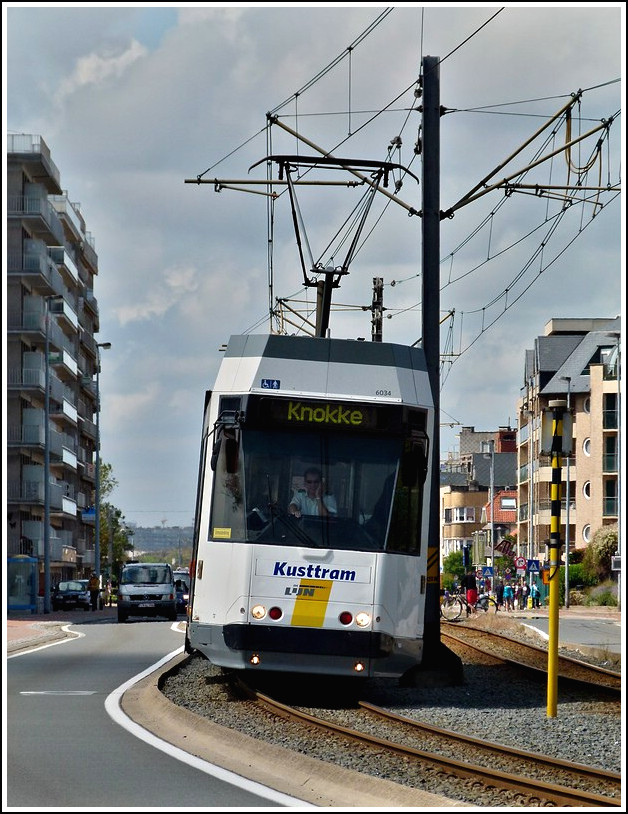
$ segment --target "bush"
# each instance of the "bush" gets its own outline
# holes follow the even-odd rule
[[[617,596],[617,585],[609,580],[590,589],[587,593],[587,605],[594,606],[599,606],[616,607],[618,603]]]
[[[611,559],[617,550],[618,542],[618,525],[602,527],[596,531],[590,543],[586,548],[582,562],[585,573],[598,581],[607,579],[611,573]]]

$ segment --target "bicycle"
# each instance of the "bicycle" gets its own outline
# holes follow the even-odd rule
[[[456,621],[462,616],[464,606],[461,596],[456,594],[455,595],[447,594],[442,597],[440,604],[440,615],[446,620],[451,622]]]
[[[494,598],[487,594],[479,594],[475,604],[471,605],[467,600],[465,596],[460,596],[461,603],[466,607],[466,615],[468,616],[475,611],[488,612],[489,610],[496,613],[498,610],[498,604]]]

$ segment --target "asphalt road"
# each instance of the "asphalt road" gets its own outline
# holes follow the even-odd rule
[[[607,650],[611,653],[621,654],[622,644],[622,632],[619,620],[598,618],[597,619],[563,616],[559,620],[558,644],[584,649]],[[548,637],[549,625],[549,620],[546,616],[541,618],[533,618],[522,620],[523,624],[533,627],[545,637]]]
[[[126,810],[132,808],[173,810],[179,808],[255,808],[298,805],[298,801],[223,770],[215,770],[166,744],[155,749],[157,739],[139,738],[119,706],[120,690],[183,646],[183,635],[171,622],[135,621],[121,626],[110,620],[85,625],[78,616],[72,627],[80,636],[55,645],[22,653],[7,660],[5,688],[6,702],[5,725],[7,742],[4,793],[7,806],[29,809],[51,808],[84,810],[97,807]]]
[[[5,781],[3,791],[4,810],[62,808],[121,810],[162,808],[166,810],[196,807],[206,811],[230,807],[263,808],[290,807],[295,808],[364,806],[378,810],[384,807],[448,807],[456,803],[404,788],[299,756],[299,760],[276,747],[260,749],[259,744],[232,730],[225,730],[168,702],[158,688],[158,676],[181,656],[184,635],[177,625],[168,622],[133,621],[121,626],[115,622],[115,609],[108,608],[96,614],[65,614],[76,639],[64,639],[57,620],[41,617],[7,621],[6,716]],[[621,651],[621,614],[605,609],[574,608],[560,613],[559,642],[576,647]],[[513,621],[532,626],[547,636],[547,610],[514,615]]]

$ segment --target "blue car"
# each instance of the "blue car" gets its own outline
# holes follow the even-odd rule
[[[189,576],[188,572],[179,572],[175,571],[174,573],[176,600],[176,608],[178,614],[185,614],[187,611],[189,596]]]

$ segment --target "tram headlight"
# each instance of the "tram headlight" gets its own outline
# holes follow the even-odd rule
[[[266,608],[262,605],[255,605],[251,610],[251,615],[254,619],[259,620],[265,618],[266,614]]]
[[[371,615],[366,612],[360,612],[356,615],[355,619],[357,626],[364,628],[370,626],[372,619]]]

